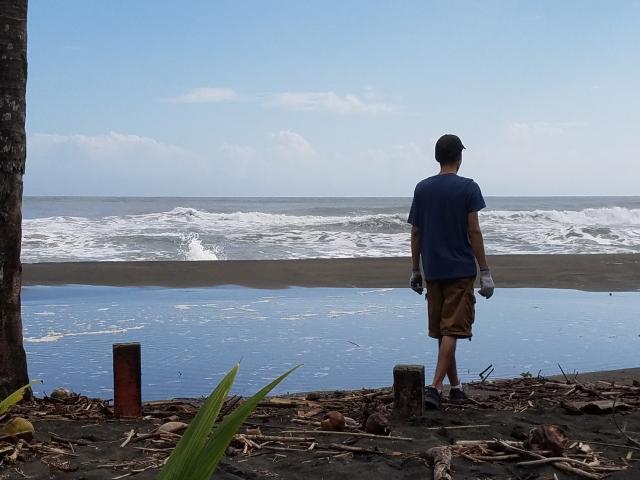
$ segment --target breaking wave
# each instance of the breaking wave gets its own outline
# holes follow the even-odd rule
[[[407,212],[385,213],[365,213],[345,211],[338,215],[299,215],[253,211],[221,213],[186,207],[176,207],[168,211],[131,215],[113,215],[96,218],[73,216],[56,216],[23,220],[23,262],[102,260],[186,260],[311,258],[379,256],[405,256],[409,254],[409,227],[406,222]],[[640,252],[640,208],[614,207],[574,210],[486,210],[480,214],[488,252],[493,253],[607,253]]]

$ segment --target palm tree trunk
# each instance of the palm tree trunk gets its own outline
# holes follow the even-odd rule
[[[28,381],[26,358],[23,346],[20,297],[22,268],[20,264],[23,176],[25,170],[26,148],[25,118],[26,110],[25,100],[27,73],[27,0],[0,0],[0,400]]]

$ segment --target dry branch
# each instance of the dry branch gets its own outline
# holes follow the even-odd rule
[[[450,447],[433,447],[426,452],[426,456],[433,466],[433,476],[434,480],[453,480],[453,475],[451,471],[452,451]]]

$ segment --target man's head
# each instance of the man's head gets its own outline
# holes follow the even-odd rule
[[[438,139],[435,146],[435,159],[443,166],[449,166],[459,164],[462,158],[462,150],[465,148],[458,136],[451,134],[445,134]]]

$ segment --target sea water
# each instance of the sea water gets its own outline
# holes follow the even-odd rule
[[[26,197],[24,203],[23,241],[22,260],[26,262],[170,260],[267,259],[409,256],[409,226],[406,222],[411,202],[411,198],[166,198],[84,197]],[[501,254],[546,253],[640,253],[640,197],[487,197],[487,208],[479,214],[488,253]]]
[[[112,398],[112,343],[141,342],[143,397],[149,399],[207,395],[236,361],[242,364],[233,392],[245,395],[254,392],[293,365],[304,364],[278,388],[279,392],[377,387],[392,384],[392,368],[397,363],[425,364],[428,380],[435,367],[437,341],[428,338],[425,300],[408,289],[291,288],[275,290],[223,287],[192,289],[133,288],[85,286],[27,287],[23,292],[24,336],[31,378],[45,380],[36,393],[48,392],[61,385],[85,395]],[[524,373],[548,375],[559,374],[559,363],[567,373],[638,366],[640,347],[640,293],[592,293],[569,290],[528,289],[499,289],[491,300],[478,299],[473,341],[458,342],[458,367],[464,381],[477,380],[484,369],[493,364],[492,378],[511,377]]]

